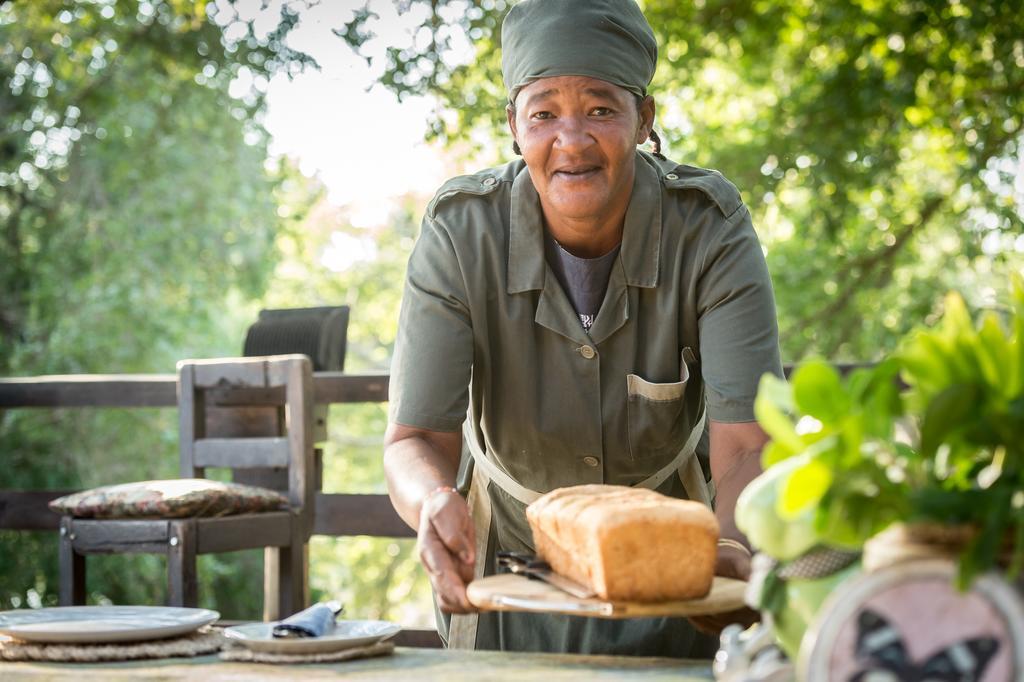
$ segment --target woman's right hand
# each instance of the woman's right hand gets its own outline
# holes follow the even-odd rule
[[[461,495],[451,490],[441,490],[428,495],[420,510],[417,546],[420,559],[426,569],[440,608],[448,613],[469,613],[477,610],[469,601],[466,594],[466,586],[474,578],[475,554],[475,532],[467,503]]]

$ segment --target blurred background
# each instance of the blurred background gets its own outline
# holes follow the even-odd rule
[[[388,370],[405,267],[425,204],[445,178],[512,159],[500,75],[499,26],[510,3],[436,0],[216,0],[0,0],[0,376],[89,373],[170,373],[181,357],[240,355],[245,330],[261,308],[351,305],[346,371]],[[903,0],[651,0],[641,3],[658,37],[661,54],[653,91],[666,155],[679,162],[718,169],[738,186],[751,210],[775,283],[785,363],[817,355],[837,362],[871,362],[890,350],[905,332],[937,318],[945,291],[957,288],[975,307],[1001,308],[1010,272],[1024,270],[1024,10],[1021,1]],[[76,488],[177,475],[177,424],[175,410],[0,410],[0,489]],[[341,598],[352,617],[393,619],[408,625],[432,625],[429,590],[410,541],[314,537],[311,547],[312,593]],[[380,445],[387,405],[332,406],[323,485],[328,492],[384,492]],[[56,536],[51,533],[0,531],[0,609],[56,604]],[[262,551],[200,557],[201,603],[234,618],[260,618]],[[90,558],[90,603],[161,603],[164,598],[163,560],[151,555]]]

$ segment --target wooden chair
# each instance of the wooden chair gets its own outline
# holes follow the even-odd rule
[[[316,483],[313,449],[313,387],[311,362],[304,354],[248,358],[182,361],[178,365],[178,389],[180,424],[180,473],[183,478],[203,477],[207,468],[251,469],[281,469],[287,471],[289,510],[209,518],[96,520],[62,516],[60,536],[60,603],[64,605],[85,603],[85,555],[97,553],[165,553],[168,563],[168,604],[182,606],[197,605],[196,555],[266,547],[276,556],[275,584],[265,588],[265,614],[278,619],[302,609],[307,598],[307,573],[304,561],[306,543],[311,533]],[[276,406],[285,427],[285,434],[256,437],[208,437],[208,408],[223,409],[223,405],[240,406],[249,405]]]

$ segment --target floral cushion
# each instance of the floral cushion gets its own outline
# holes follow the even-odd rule
[[[269,489],[203,479],[175,479],[147,481],[107,486],[82,491],[52,500],[49,504],[50,509],[60,514],[83,518],[165,518],[212,517],[287,509],[288,500],[284,495]]]

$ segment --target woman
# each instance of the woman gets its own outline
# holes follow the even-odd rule
[[[749,551],[732,518],[736,496],[759,471],[758,454],[767,437],[754,421],[753,400],[762,373],[781,374],[772,289],[760,247],[737,190],[716,172],[679,165],[636,148],[651,137],[656,104],[646,91],[655,70],[657,49],[652,30],[633,0],[526,0],[512,7],[502,28],[503,76],[509,94],[508,121],[521,160],[447,182],[429,205],[409,267],[392,372],[390,424],[385,439],[385,465],[391,497],[400,515],[418,531],[419,549],[441,611],[458,615],[438,621],[449,646],[508,649],[689,656],[711,654],[715,644],[682,619],[607,620],[514,613],[475,614],[464,587],[473,577],[493,573],[496,550],[533,551],[523,509],[536,496],[554,488],[585,483],[643,485],[670,495],[712,502],[705,472],[709,468],[722,535],[717,572],[744,578],[749,571]],[[708,423],[710,467],[698,443]]]

